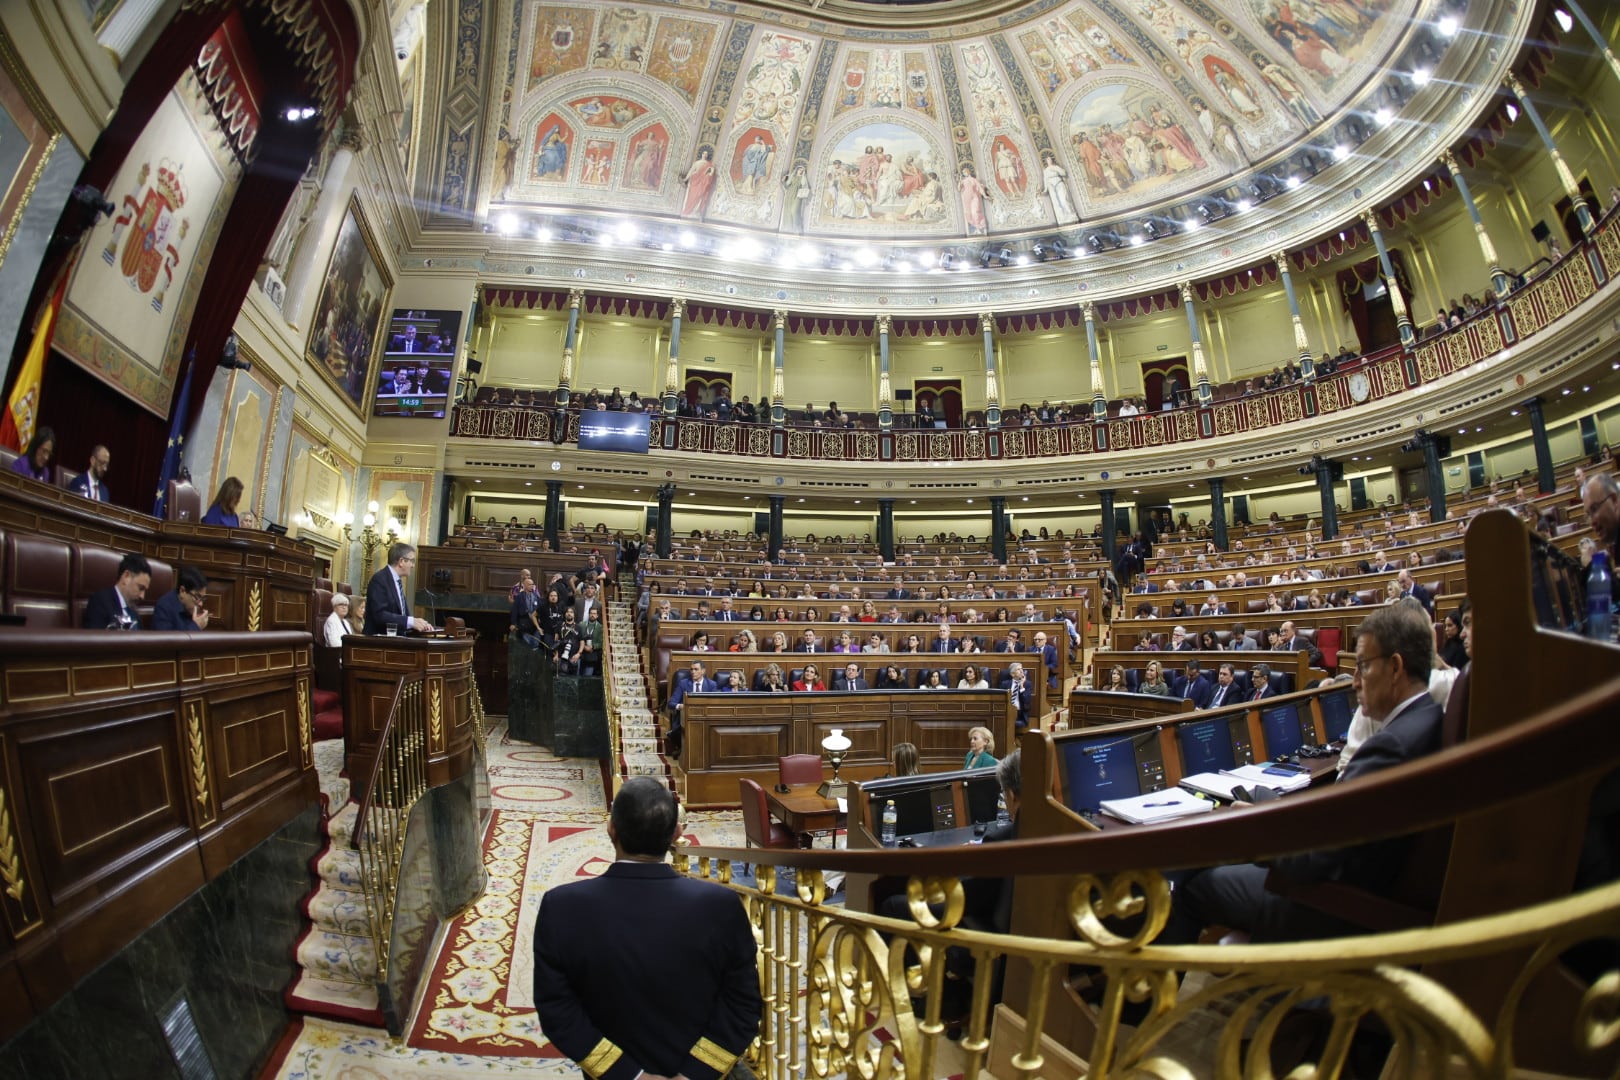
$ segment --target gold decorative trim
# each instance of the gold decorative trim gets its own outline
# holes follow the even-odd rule
[[[5,802],[5,792],[0,789],[0,880],[4,893],[14,901],[21,903],[26,887],[17,839],[11,827],[10,814]]]
[[[588,1074],[594,1077],[599,1077],[611,1068],[622,1055],[622,1050],[605,1038],[600,1040],[588,1055],[580,1063],[581,1068]]]
[[[47,142],[42,153],[21,193],[20,198],[12,215],[0,237],[0,265],[3,265],[20,224],[21,219],[33,196],[43,173],[61,138],[61,134],[53,134]]]
[[[300,678],[297,683],[299,741],[303,765],[307,768],[311,763],[311,748],[312,738],[309,685],[307,678]]]
[[[731,1053],[704,1036],[692,1048],[691,1053],[694,1058],[714,1069],[723,1076],[731,1069],[737,1059],[737,1055]]]
[[[249,594],[247,626],[248,631],[253,632],[259,631],[261,627],[262,609],[262,582],[255,580],[251,585]]]
[[[442,684],[437,680],[432,680],[429,685],[429,726],[433,749],[442,749],[443,723],[442,692]]]
[[[191,700],[186,706],[192,778],[196,793],[194,798],[206,812],[209,802],[208,774],[205,737],[200,703]]]

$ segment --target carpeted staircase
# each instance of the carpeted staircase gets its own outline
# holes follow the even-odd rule
[[[663,778],[673,786],[668,760],[663,756],[657,714],[652,711],[648,682],[644,671],[641,651],[635,641],[635,606],[627,602],[608,603],[607,659],[612,671],[611,718],[619,724],[620,757],[617,766],[622,777],[645,775]]]
[[[323,806],[329,812],[323,824],[328,843],[310,864],[315,886],[302,903],[308,925],[294,948],[301,973],[284,994],[287,1005],[296,1012],[382,1027],[376,987],[376,956],[361,888],[359,854],[350,845],[359,805],[351,798],[349,779],[343,775],[343,739],[316,741],[314,748]]]

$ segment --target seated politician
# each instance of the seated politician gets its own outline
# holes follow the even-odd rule
[[[158,599],[152,614],[151,627],[153,631],[199,631],[207,628],[210,614],[203,605],[206,598],[207,577],[198,567],[186,566],[179,571],[176,590]]]
[[[322,643],[328,647],[341,648],[343,637],[353,632],[350,626],[349,617],[351,604],[348,595],[336,592],[331,599],[331,611],[322,626]]]
[[[1318,939],[1362,933],[1364,928],[1268,890],[1265,883],[1272,872],[1295,885],[1335,880],[1379,894],[1400,874],[1408,845],[1399,838],[1348,848],[1284,856],[1267,865],[1247,864],[1209,868],[1191,873],[1178,886],[1170,919],[1157,941],[1165,945],[1195,942],[1204,926],[1215,925],[1248,932],[1253,943]],[[1442,707],[1429,694],[1429,675],[1434,650],[1432,624],[1398,605],[1375,610],[1359,627],[1355,644],[1355,687],[1363,712],[1380,728],[1360,746],[1336,782],[1345,783],[1433,754],[1440,746]]]
[[[144,599],[151,577],[151,567],[143,556],[131,553],[122,557],[116,582],[90,596],[81,621],[81,628],[94,629],[139,630],[141,626],[135,605]]]

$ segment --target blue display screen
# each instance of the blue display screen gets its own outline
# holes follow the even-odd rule
[[[1293,755],[1305,742],[1297,706],[1292,703],[1264,709],[1260,715],[1266,754],[1271,757]]]
[[[1326,739],[1330,742],[1343,741],[1347,737],[1353,714],[1351,692],[1347,690],[1323,695],[1319,699]]]
[[[1076,812],[1095,811],[1103,800],[1134,797],[1141,794],[1140,778],[1134,742],[1131,738],[1114,738],[1063,742],[1063,758],[1065,769],[1068,807]]]
[[[1226,718],[1178,725],[1177,732],[1185,775],[1234,769],[1236,764],[1229,723]],[[1243,716],[1238,716],[1238,722],[1243,722]]]
[[[609,411],[587,411],[580,413],[579,449],[647,454],[651,415],[644,413]]]

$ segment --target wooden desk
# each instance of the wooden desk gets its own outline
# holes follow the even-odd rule
[[[840,811],[837,800],[824,798],[818,794],[819,785],[804,784],[792,786],[787,793],[778,792],[774,787],[766,787],[766,798],[772,814],[794,834],[800,836],[817,833],[830,833],[844,825],[848,814]]]

